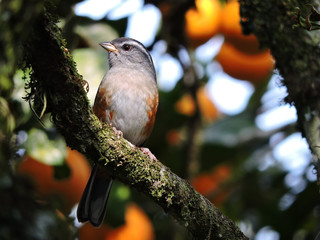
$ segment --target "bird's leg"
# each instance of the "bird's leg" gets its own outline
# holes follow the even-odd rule
[[[117,138],[123,137],[123,135],[122,131],[121,131],[117,129],[111,125],[113,130],[114,130],[115,134],[119,137]]]
[[[140,147],[139,147],[141,151],[145,153],[145,154],[149,156],[149,157],[152,161],[156,161],[157,159],[156,158],[148,148]]]
[[[123,137],[123,135],[122,131],[119,130],[115,128],[117,127],[115,127],[111,124],[113,123],[109,123],[109,125],[110,125],[117,136],[118,138]]]

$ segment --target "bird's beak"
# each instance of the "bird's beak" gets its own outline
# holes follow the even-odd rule
[[[108,51],[111,52],[118,52],[119,50],[110,42],[102,42],[100,43],[99,43],[101,47],[102,47]]]

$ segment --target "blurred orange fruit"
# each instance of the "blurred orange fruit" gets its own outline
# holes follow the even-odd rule
[[[221,21],[220,29],[221,33],[225,36],[226,41],[233,44],[237,48],[243,52],[248,53],[256,53],[260,51],[259,47],[259,43],[256,37],[252,34],[248,35],[243,35],[240,20],[241,20],[240,15],[240,5],[238,1],[234,0],[229,2],[222,8]]]
[[[184,115],[188,116],[192,116],[195,112],[196,108],[195,103],[192,97],[188,92],[187,94],[183,95],[177,103],[176,101],[175,107],[178,112]]]
[[[221,187],[223,183],[224,183],[230,178],[231,174],[231,170],[230,166],[225,165],[222,165],[215,167],[211,172],[204,174],[201,175],[192,180],[192,184],[197,191],[205,196],[210,200],[216,205],[217,205],[223,202],[229,194],[229,191],[226,191]]]
[[[181,135],[179,131],[175,129],[173,129],[169,130],[166,134],[166,138],[169,144],[172,145],[177,145],[179,144],[181,139]]]
[[[274,60],[271,55],[269,50],[265,50],[259,53],[255,54],[247,54],[240,51],[231,44],[226,42],[225,41],[215,59],[220,63],[224,71],[229,75],[237,79],[246,80],[250,81],[254,83],[259,82],[271,76],[272,72],[274,68]]]
[[[145,214],[141,208],[134,204],[130,204],[127,208],[125,214],[125,224],[117,228],[109,233],[105,240],[129,240],[127,239],[134,240],[154,240],[154,233],[152,224],[149,219],[147,215]]]
[[[185,18],[185,29],[186,33],[190,40],[191,44],[195,47],[200,45],[206,42],[212,37],[218,33],[220,25],[221,7],[219,0],[196,0],[195,2],[196,8],[189,9],[186,13]]]
[[[210,193],[215,190],[218,186],[218,185],[217,181],[208,174],[203,174],[199,176],[192,181],[192,184],[196,190],[200,193],[204,195],[206,195]]]
[[[79,240],[87,240],[91,239],[96,240],[105,240],[106,236],[112,231],[106,224],[102,224],[99,229],[94,227],[90,224],[86,223],[79,229],[78,234]]]
[[[112,229],[105,224],[104,224],[99,228],[95,228],[88,224],[83,225],[79,230],[79,240],[85,240],[89,239],[102,240],[153,240],[154,238],[154,233],[152,224],[147,216],[140,207],[134,204],[130,204],[127,208],[125,214],[125,224],[115,229]]]
[[[197,94],[197,101],[203,118],[207,121],[212,121],[218,118],[218,113],[217,109],[213,103],[209,96],[209,94],[204,87],[202,87],[198,89]]]
[[[69,178],[67,179],[58,180],[54,179],[54,171],[53,167],[40,162],[34,159],[30,156],[26,156],[23,161],[19,166],[17,170],[20,173],[30,176],[35,182],[37,191],[40,196],[45,198],[50,196],[55,195],[62,199],[66,210],[70,210],[80,199],[83,191],[89,178],[91,169],[85,157],[77,151],[68,149],[68,153],[66,159],[71,172]]]
[[[200,111],[204,120],[209,121],[209,122],[215,120],[218,116],[218,111],[209,97],[207,92],[204,87],[200,87],[197,91],[196,97],[199,108]],[[185,115],[190,116],[194,115],[196,110],[196,106],[194,101],[191,95],[187,93],[187,94],[183,95],[182,97],[175,105],[176,110],[180,113]]]

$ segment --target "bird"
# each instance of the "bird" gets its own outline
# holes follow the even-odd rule
[[[142,147],[150,136],[154,125],[159,99],[155,67],[151,56],[149,52],[142,43],[134,39],[125,37],[121,37],[108,42],[103,42],[99,45],[108,51],[108,55],[109,69],[103,78],[99,86],[95,99],[93,107],[93,111],[100,121],[108,123],[118,131],[120,131],[122,136],[130,142],[138,147]],[[105,217],[107,203],[113,180],[111,175],[99,164],[94,163],[91,174],[80,201],[77,210],[77,217],[79,222],[85,222],[89,221],[94,227],[100,227]]]

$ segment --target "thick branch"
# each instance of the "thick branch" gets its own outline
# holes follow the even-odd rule
[[[106,170],[114,177],[144,193],[161,206],[164,210],[172,215],[186,226],[196,239],[247,239],[231,220],[226,217],[205,198],[194,190],[189,183],[175,175],[165,166],[161,162],[152,160],[137,148],[124,139],[117,136],[109,126],[101,124],[91,110],[83,86],[83,80],[76,70],[75,65],[64,44],[58,29],[47,12],[36,22],[32,36],[25,46],[26,63],[32,67],[33,71],[30,84],[31,94],[35,102],[35,109],[41,108],[40,100],[46,97],[47,101],[47,112],[50,112],[57,128],[64,136],[69,146],[81,152],[91,159],[105,165]]]
[[[320,142],[320,123],[319,119],[320,107],[320,97],[319,93],[320,85],[320,63],[319,58],[320,54],[319,41],[317,38],[312,39],[312,35],[308,31],[301,28],[293,28],[298,19],[298,14],[297,9],[310,11],[310,6],[302,4],[296,0],[272,0],[268,1],[240,0],[241,6],[241,14],[244,20],[243,27],[244,31],[248,33],[254,33],[258,38],[261,45],[269,47],[276,60],[276,66],[283,78],[283,82],[288,90],[288,95],[285,100],[296,107],[298,118],[298,126],[307,140],[311,150],[317,160],[317,165],[319,165],[320,153],[319,149],[314,146],[319,146]]]

